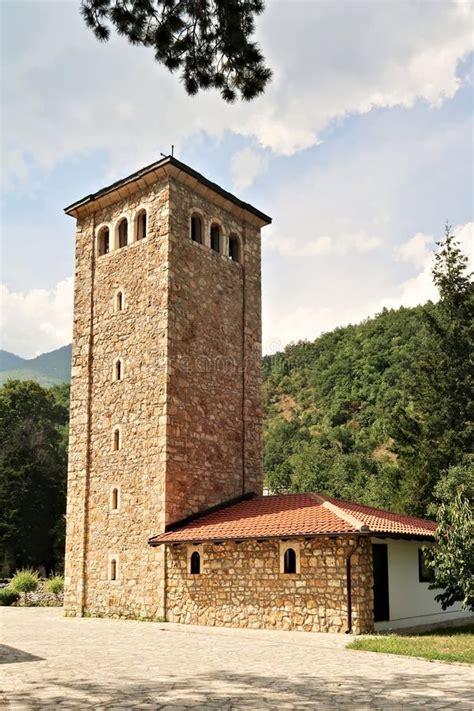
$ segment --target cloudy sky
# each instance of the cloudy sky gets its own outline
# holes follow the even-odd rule
[[[473,245],[473,181],[472,162],[473,56],[472,37],[473,5],[463,0],[329,0],[270,0],[258,24],[258,37],[275,77],[266,94],[250,104],[226,105],[211,91],[190,99],[178,79],[154,63],[151,51],[130,46],[120,37],[100,45],[84,25],[78,11],[79,0],[2,0],[2,235],[0,309],[3,348],[28,358],[71,341],[74,221],[63,214],[63,206],[157,159],[173,142],[177,157],[273,217],[274,224],[263,232],[264,351],[271,352],[296,339],[314,338],[323,331],[371,316],[385,306],[413,305],[436,297],[430,278],[431,253],[447,219],[454,225],[466,251]]]

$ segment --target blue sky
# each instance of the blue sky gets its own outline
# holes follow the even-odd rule
[[[178,79],[155,64],[151,52],[130,46],[121,37],[100,45],[83,24],[78,12],[79,0],[59,2],[2,1],[2,203],[1,304],[2,347],[28,358],[71,341],[74,221],[63,214],[63,206],[156,159],[174,143],[176,156],[272,216],[275,223],[263,233],[263,306],[264,348],[268,353],[298,338],[315,338],[320,332],[372,315],[385,306],[413,305],[435,297],[429,274],[434,242],[441,235],[446,218],[455,226],[465,249],[472,248],[473,173],[472,118],[473,99],[472,4],[466,2],[326,1],[271,0],[258,24],[258,38],[275,74],[266,95],[251,104],[226,105],[212,92],[188,98]]]

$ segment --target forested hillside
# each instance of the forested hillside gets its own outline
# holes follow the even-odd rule
[[[268,485],[274,491],[310,489],[385,507],[397,508],[400,472],[394,447],[392,419],[393,411],[403,399],[405,375],[422,351],[423,307],[383,312],[375,318],[324,334],[312,342],[303,342],[288,346],[284,352],[265,357],[263,365],[264,384],[265,440],[264,466]],[[427,309],[433,311],[436,307],[428,304]]]
[[[436,259],[433,277],[442,297],[438,304],[384,311],[375,318],[322,335],[314,341],[290,345],[283,352],[263,358],[265,429],[264,467],[267,485],[271,491],[318,491],[394,510],[423,515],[431,513],[437,485],[446,477],[449,467],[468,464],[467,457],[472,448],[472,377],[473,299],[466,259],[448,229]]]

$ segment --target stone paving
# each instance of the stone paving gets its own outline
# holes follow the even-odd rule
[[[50,608],[0,608],[0,674],[3,709],[91,709],[95,710],[144,709],[175,711],[179,709],[306,709],[402,709],[416,707],[431,709],[474,709],[473,670],[465,665],[449,664],[344,649],[348,639],[343,635],[201,627],[116,620],[63,618],[61,610]]]

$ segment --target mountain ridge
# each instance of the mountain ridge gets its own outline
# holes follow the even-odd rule
[[[0,384],[10,379],[29,380],[36,380],[40,385],[47,386],[70,382],[72,343],[50,351],[30,359],[26,359],[8,351],[0,349]]]

